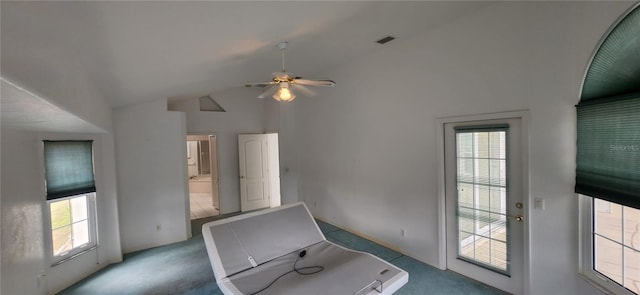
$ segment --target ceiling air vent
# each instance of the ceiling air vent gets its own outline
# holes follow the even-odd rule
[[[391,36],[387,36],[381,39],[376,41],[376,43],[383,44],[387,43],[395,39],[396,38]]]
[[[212,97],[207,95],[199,98],[200,111],[221,112],[226,112]]]

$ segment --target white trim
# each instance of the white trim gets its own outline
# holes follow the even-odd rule
[[[53,200],[45,201],[46,207],[44,214],[46,219],[45,223],[46,229],[44,234],[45,238],[44,244],[46,245],[48,261],[49,261],[51,267],[54,267],[69,261],[83,254],[90,252],[98,248],[97,220],[96,197],[96,193],[86,193]],[[67,252],[60,255],[54,255],[53,251],[52,230],[50,205],[55,202],[71,200],[80,197],[85,197],[87,205],[87,218],[89,233],[89,242],[81,246],[72,249]]]
[[[529,110],[516,110],[503,112],[456,116],[436,118],[438,163],[438,181],[437,185],[438,199],[438,248],[439,252],[438,267],[443,270],[447,269],[447,258],[446,251],[447,247],[446,230],[445,165],[444,132],[445,124],[450,123],[468,122],[489,120],[518,118],[521,120],[522,154],[522,177],[523,203],[526,204],[524,211],[525,215],[523,233],[523,252],[524,256],[523,275],[523,284],[524,294],[531,294],[531,273],[530,232],[530,224],[529,219],[531,212],[529,178],[529,125],[530,115]]]

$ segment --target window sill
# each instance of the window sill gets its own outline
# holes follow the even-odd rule
[[[51,264],[51,267],[54,267],[62,264],[80,256],[86,253],[97,249],[98,247],[98,245],[94,245],[90,247],[83,250],[79,252],[64,258]]]
[[[581,272],[577,275],[593,287],[605,294],[616,295],[633,295],[635,294],[625,289],[624,291],[619,291],[613,290],[607,287],[604,283],[616,284],[611,282],[607,278],[603,277],[601,278],[598,274],[589,275]],[[597,276],[595,278],[591,276]]]

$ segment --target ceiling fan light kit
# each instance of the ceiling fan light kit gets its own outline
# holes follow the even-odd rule
[[[289,101],[293,101],[296,97],[293,93],[289,88],[289,83],[285,82],[279,84],[279,88],[277,92],[272,96],[276,101],[282,101],[286,102]]]
[[[305,79],[286,72],[285,67],[285,49],[287,48],[288,42],[281,42],[276,47],[282,51],[282,72],[274,72],[272,80],[267,82],[248,83],[244,85],[247,87],[268,87],[265,91],[258,96],[258,98],[264,98],[270,95],[277,101],[289,102],[294,100],[296,96],[293,91],[294,89],[308,96],[313,96],[316,94],[305,86],[325,86],[332,87],[336,84],[334,81],[327,79]]]

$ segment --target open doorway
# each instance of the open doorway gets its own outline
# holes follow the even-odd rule
[[[190,207],[190,220],[197,219],[218,215],[220,206],[219,201],[217,159],[217,144],[215,135],[187,135],[187,165],[189,181],[188,180]]]

